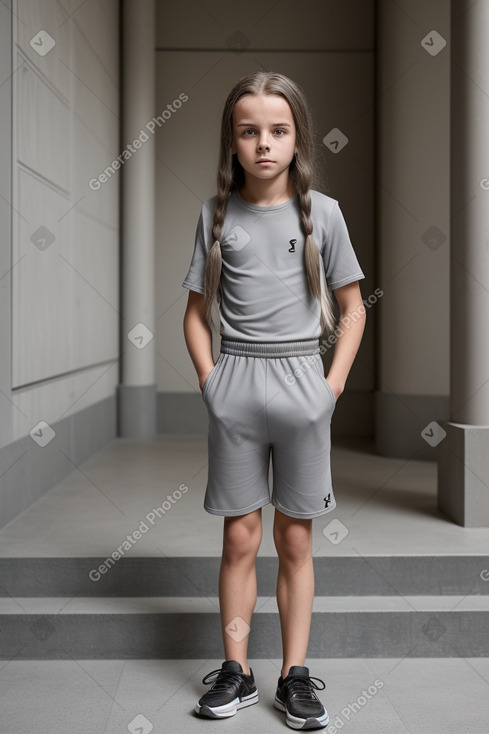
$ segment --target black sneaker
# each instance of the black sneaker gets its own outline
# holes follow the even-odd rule
[[[221,669],[215,670],[205,676],[202,680],[203,684],[214,683],[211,687],[199,700],[195,707],[196,714],[213,718],[223,718],[235,715],[238,709],[251,705],[258,702],[258,694],[252,670],[250,669],[250,676],[244,673],[240,664],[233,660],[225,660],[222,665]],[[212,676],[216,676],[213,681]]]
[[[279,677],[274,703],[274,707],[286,713],[286,722],[289,727],[299,730],[308,730],[326,727],[329,721],[329,717],[325,708],[319,700],[313,689],[320,690],[325,690],[324,681],[309,676],[309,668],[302,666],[291,666],[285,679]],[[322,686],[315,685],[314,680],[320,682]]]

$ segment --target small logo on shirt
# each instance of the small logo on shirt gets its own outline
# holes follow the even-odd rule
[[[295,245],[297,241],[297,239],[292,239],[288,242],[291,246],[288,251],[291,253],[295,253]]]
[[[330,493],[324,498],[325,504],[325,508],[327,508],[331,503],[331,493]]]

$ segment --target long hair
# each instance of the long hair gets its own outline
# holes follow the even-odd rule
[[[294,82],[283,75],[272,72],[258,71],[249,74],[238,81],[227,97],[222,115],[219,159],[217,178],[217,195],[212,228],[213,244],[207,256],[205,274],[205,296],[207,321],[212,324],[211,310],[215,298],[219,303],[221,296],[220,282],[222,266],[221,235],[230,194],[244,184],[244,171],[236,156],[231,153],[233,138],[233,111],[236,104],[244,95],[255,95],[262,94],[282,96],[290,106],[295,126],[297,152],[289,166],[289,174],[295,183],[299,204],[301,228],[305,237],[304,263],[308,286],[312,296],[318,300],[321,306],[320,317],[321,331],[332,331],[335,324],[331,297],[326,283],[321,287],[321,271],[322,265],[319,250],[313,238],[313,226],[311,218],[311,199],[310,192],[314,175],[312,118],[304,94]]]

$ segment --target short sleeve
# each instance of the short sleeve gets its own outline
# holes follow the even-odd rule
[[[206,244],[204,220],[204,207],[202,207],[197,226],[196,231],[194,249],[189,269],[183,282],[182,286],[190,290],[196,291],[204,295],[205,292],[204,284],[205,274],[205,268],[208,249]]]
[[[335,203],[330,218],[327,230],[325,246],[322,254],[326,280],[329,289],[332,290],[364,278],[365,276],[361,269],[351,242],[347,226],[337,201]]]

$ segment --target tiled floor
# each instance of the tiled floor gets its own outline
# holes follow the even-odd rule
[[[0,557],[40,557],[107,556],[144,522],[149,528],[129,551],[132,556],[171,556],[220,555],[222,518],[206,513],[202,506],[206,482],[207,458],[205,436],[160,436],[142,441],[117,439],[90,459],[0,531]],[[486,554],[489,548],[489,528],[463,528],[449,521],[437,509],[436,486],[436,462],[378,457],[367,440],[334,445],[332,453],[333,481],[338,508],[328,514],[313,521],[315,555]],[[263,508],[264,531],[260,555],[275,555],[271,531],[273,507],[269,505]],[[332,519],[339,519],[348,531],[339,544],[332,544],[322,531]],[[182,493],[181,484],[189,490]]]
[[[202,676],[221,665],[221,660],[137,661],[33,661],[4,663],[0,671],[0,685],[2,692],[1,733],[7,734],[121,734],[125,732],[187,734],[210,732],[273,734],[290,730],[284,723],[284,715],[273,708],[272,704],[281,661],[261,659],[250,661],[257,683],[260,699],[259,703],[238,712],[235,717],[219,721],[204,719],[193,714],[193,707],[206,688],[201,682]],[[341,731],[347,734],[484,734],[488,731],[489,711],[489,659],[413,659],[401,660],[385,659],[309,660],[310,674],[323,679],[327,687],[320,695],[330,714],[329,734]]]

